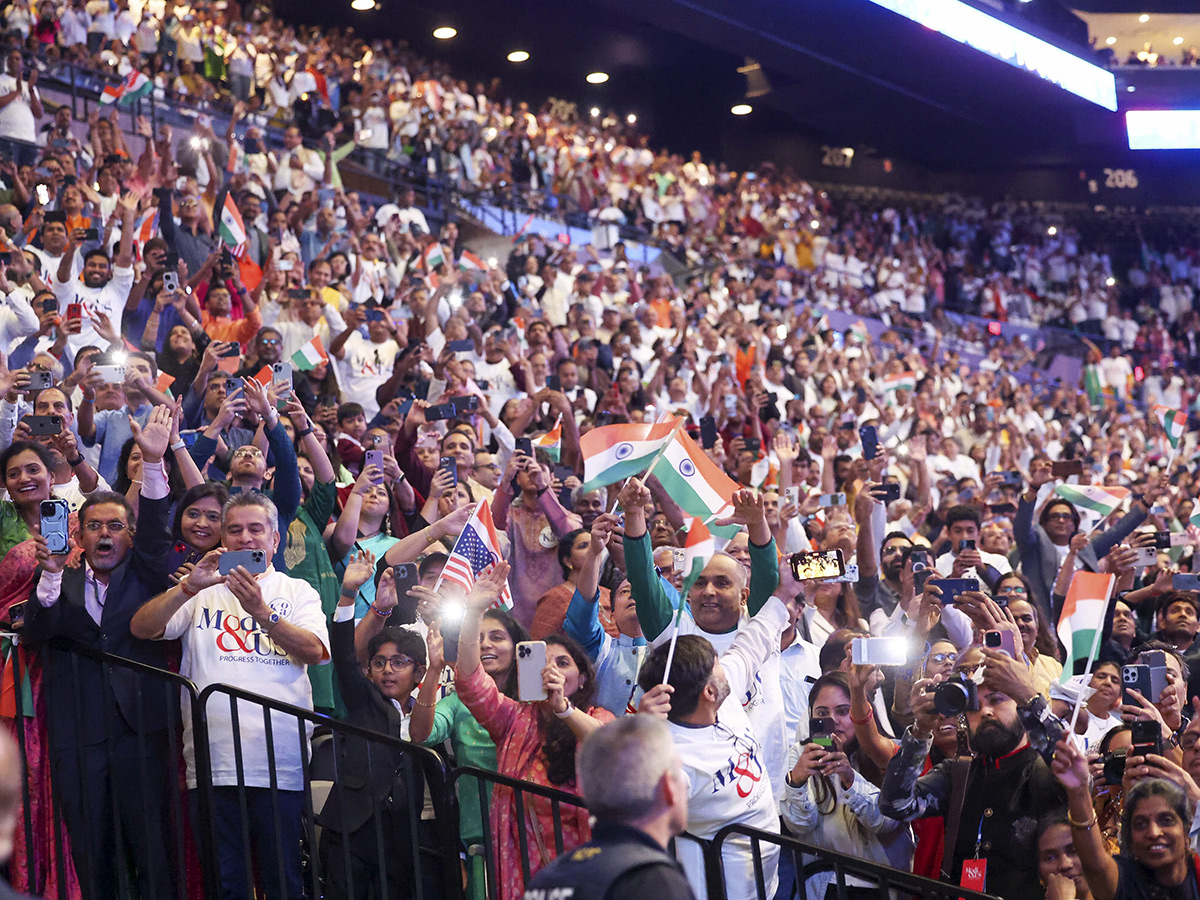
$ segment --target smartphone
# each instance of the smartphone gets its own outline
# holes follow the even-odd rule
[[[1163,752],[1163,746],[1161,726],[1156,720],[1137,720],[1130,723],[1131,748],[1128,755],[1145,757],[1150,754],[1162,756]]]
[[[94,371],[100,376],[105,383],[112,384],[119,384],[124,383],[127,369],[126,365],[102,365],[95,367]]]
[[[440,630],[443,641],[443,658],[447,663],[456,664],[458,647],[461,631],[464,609],[456,604],[452,609],[444,603],[442,609],[442,616],[440,622]],[[414,585],[416,581],[415,564],[406,564],[414,570],[412,577]],[[402,568],[396,565],[396,569]]]
[[[990,504],[988,508],[993,515],[1004,516],[1014,515],[1018,510],[1018,507],[1014,504],[1010,503],[1002,503],[998,504]]]
[[[280,259],[274,263],[274,268],[279,271],[288,272],[293,271],[294,267],[294,260]]]
[[[1121,670],[1122,684],[1122,703],[1126,705],[1141,706],[1129,694],[1129,690],[1136,690],[1147,700],[1153,703],[1156,697],[1152,690],[1152,684],[1151,667],[1146,664],[1124,665]]]
[[[36,195],[39,205],[44,206],[48,205],[50,202],[50,196],[48,188],[43,184],[37,184],[35,190]]]
[[[418,568],[415,563],[396,564],[392,567],[395,587],[397,598],[402,599],[408,596],[408,591],[419,583]]]
[[[385,317],[383,311],[376,308],[366,310],[366,322],[383,322]]]
[[[1061,460],[1052,462],[1051,469],[1052,476],[1056,478],[1063,478],[1075,475],[1082,475],[1084,470],[1083,461],[1078,459],[1071,459],[1067,460]]]
[[[452,398],[449,404],[454,410],[454,415],[461,415],[467,412],[474,412],[478,410],[480,406],[480,398],[476,395],[472,394]]]
[[[448,420],[454,418],[456,414],[455,407],[451,404],[441,404],[428,407],[425,411],[425,417],[427,421],[437,421]]]
[[[984,638],[984,646],[990,648],[998,650],[1003,653],[1007,654],[1012,659],[1016,660],[1015,642],[1012,632],[1008,631],[995,630],[993,631],[986,631],[983,636]]]
[[[58,301],[56,297],[48,297],[43,300],[42,307],[43,314],[57,313],[59,308]]]
[[[515,452],[529,456],[533,456],[532,443],[532,439],[525,437],[520,437],[515,439]]]
[[[821,494],[818,500],[818,505],[823,508],[845,506],[847,502],[846,494],[842,492],[828,494]]]
[[[10,605],[8,612],[8,620],[10,624],[15,626],[23,623],[28,601],[21,601]]]
[[[851,649],[852,663],[856,665],[902,666],[908,662],[907,639],[900,637],[853,638]]]
[[[830,717],[810,717],[809,743],[814,743],[829,749],[833,746],[832,736],[836,727],[834,720]]]
[[[241,352],[241,348],[239,343],[235,341],[227,342],[227,343],[224,349],[219,352],[219,357],[223,358],[227,358],[240,356]]]
[[[380,468],[381,472],[377,479],[372,479],[373,484],[383,484],[382,468],[384,463],[383,458],[384,455],[382,451],[374,450],[367,450],[364,456],[364,468],[371,466],[376,466]]]
[[[872,491],[872,496],[878,501],[886,505],[900,498],[900,485],[897,483],[885,483]]]
[[[546,380],[546,386],[549,391],[561,392],[561,380],[559,376],[555,375],[547,375]]]
[[[69,319],[81,319],[83,314],[83,305],[77,302],[68,304],[66,310],[66,317]]]
[[[1155,547],[1142,547],[1136,549],[1136,556],[1133,565],[1147,567],[1156,565],[1157,561],[1157,551]]]
[[[790,560],[791,569],[796,580],[813,580],[842,577],[845,573],[845,564],[841,549],[822,551],[798,552],[791,555]]]
[[[454,457],[441,457],[439,461],[439,470],[445,470],[449,471],[453,478],[453,485],[457,486],[458,482],[457,461]]]
[[[715,420],[711,415],[706,415],[700,419],[700,426],[701,444],[704,449],[712,449],[716,444],[718,436]]]
[[[828,580],[833,583],[848,583],[857,584],[859,580],[859,568],[857,564],[846,564],[844,575],[834,578]]]
[[[49,372],[35,370],[28,373],[30,381],[28,390],[32,391],[41,391],[53,387],[53,375]]]
[[[912,571],[917,572],[928,570],[928,551],[924,549],[913,549],[910,555],[910,559],[912,566]]]
[[[64,187],[73,186],[77,184],[77,176],[68,174],[64,174],[61,179],[61,185]]]
[[[958,579],[931,579],[926,583],[937,586],[941,591],[940,603],[944,606],[952,604],[958,596],[966,592],[979,591],[979,580],[971,578],[960,578]]]
[[[1155,703],[1169,685],[1168,670],[1166,659],[1166,651],[1160,650],[1150,650],[1142,653],[1138,657],[1142,664],[1149,666],[1150,670],[1150,689],[1152,693],[1146,697]]]
[[[251,574],[261,574],[266,572],[269,561],[265,550],[255,550],[225,551],[219,558],[218,570],[221,575],[228,575],[239,565]]]
[[[468,339],[449,341],[445,344],[445,349],[453,353],[473,353],[475,349],[474,341]]]
[[[977,548],[975,540],[969,539],[963,539],[959,541],[958,548],[960,552],[967,550],[976,550]]]
[[[1001,483],[1003,486],[1020,487],[1023,483],[1023,478],[1020,472],[1015,470],[1011,471],[1002,471],[999,473],[1002,477]]]
[[[62,417],[55,415],[28,415],[22,418],[28,425],[33,436],[43,436],[58,435],[62,433],[63,427]]]
[[[863,449],[863,457],[867,460],[872,460],[878,455],[878,442],[877,431],[875,426],[867,424],[860,427],[859,432],[860,439]]]
[[[518,700],[522,702],[534,702],[548,699],[548,694],[543,685],[542,673],[547,663],[547,644],[543,641],[523,641],[516,644],[517,662],[517,676]]]
[[[791,486],[785,489],[785,504],[790,504],[799,507],[800,503],[800,490],[798,486]]]
[[[163,273],[163,281],[162,290],[169,293],[179,292],[180,287],[179,276],[177,272],[168,270]]]
[[[1157,549],[1168,549],[1174,547],[1186,546],[1188,541],[1187,535],[1182,532],[1178,533],[1168,532],[1156,532],[1154,535],[1154,547]]]
[[[725,395],[724,400],[726,411],[730,414],[735,414],[737,407],[737,398],[735,394],[730,393]]]
[[[309,297],[309,293],[308,289],[302,288],[292,288],[287,291],[289,298],[297,300],[305,300]]]
[[[1126,761],[1129,751],[1123,748],[1118,750],[1111,751],[1102,757],[1103,767],[1103,780],[1105,785],[1112,786],[1122,785]]]
[[[1200,591],[1200,575],[1188,573],[1182,573],[1172,576],[1172,589],[1176,591]]]
[[[70,550],[69,537],[69,520],[70,508],[67,501],[59,499],[53,499],[40,502],[40,533],[45,540],[50,553],[56,555],[66,554]]]
[[[100,237],[99,230],[98,228],[88,228],[84,230],[83,240],[88,241],[98,241]]]
[[[273,382],[285,382],[290,388],[293,383],[293,371],[290,362],[277,362],[271,364],[272,378]]]

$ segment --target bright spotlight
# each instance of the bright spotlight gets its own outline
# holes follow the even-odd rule
[[[1110,36],[1106,38],[1105,43],[1110,46],[1115,44],[1118,39],[1114,36]]]
[[[1144,13],[1139,16],[1138,21],[1141,23],[1146,23],[1149,19],[1149,15]]]
[[[749,114],[753,111],[753,107],[749,104],[741,103],[743,104],[737,104],[731,107],[731,113],[736,116],[744,116]]]
[[[508,61],[515,63],[519,63],[527,61],[530,57],[530,55],[527,51],[521,50],[516,50],[509,53],[507,56]]]
[[[598,71],[590,73],[586,76],[586,81],[590,84],[603,84],[609,80],[609,76],[607,73]]]
[[[1050,226],[1047,230],[1047,234],[1052,237],[1056,235],[1059,232],[1055,226]]]
[[[626,118],[627,123],[631,125],[636,124],[637,120],[636,114],[630,112]]]
[[[435,29],[432,33],[434,38],[441,40],[448,40],[453,38],[457,35],[457,31],[455,28],[448,26],[442,26]]]

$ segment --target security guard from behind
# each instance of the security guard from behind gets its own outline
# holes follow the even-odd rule
[[[607,724],[589,735],[577,752],[577,784],[595,820],[592,840],[559,858],[537,874],[525,891],[524,900],[613,900],[642,897],[658,900],[696,900],[681,867],[666,850],[670,839],[684,830],[688,821],[687,786],[680,759],[664,722],[648,714],[626,715]]]

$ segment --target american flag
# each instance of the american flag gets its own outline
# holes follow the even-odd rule
[[[498,541],[489,503],[485,500],[478,505],[459,536],[433,590],[438,590],[444,580],[469,591],[480,574],[501,559]],[[507,581],[500,596],[500,604],[511,610],[513,602]]]

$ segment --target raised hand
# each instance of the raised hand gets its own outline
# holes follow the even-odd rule
[[[129,417],[130,428],[136,443],[142,451],[143,463],[156,464],[162,461],[170,444],[174,423],[172,408],[165,405],[159,405],[153,409],[144,427],[138,425],[134,417]]]
[[[376,555],[366,550],[361,550],[350,559],[346,566],[342,581],[341,595],[339,601],[339,605],[353,605],[360,589],[367,582],[373,579],[375,571]]]
[[[466,598],[466,604],[470,609],[485,610],[496,604],[500,598],[511,568],[508,562],[501,560],[477,578]]]

